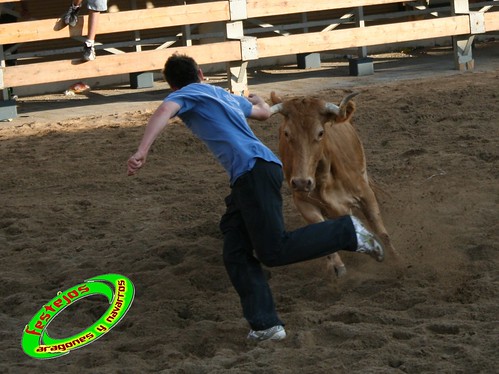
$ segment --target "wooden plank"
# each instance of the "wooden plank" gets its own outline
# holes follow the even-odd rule
[[[383,0],[359,0],[355,1],[349,0],[315,0],[311,1],[295,0],[247,0],[247,10],[248,18],[253,18],[278,15],[327,10],[350,8],[365,6],[380,5],[394,3],[400,3],[405,1]]]
[[[95,61],[87,62],[80,60],[64,60],[25,65],[21,65],[3,68],[3,87],[0,81],[0,89],[7,87],[16,87],[62,81],[76,81],[92,77],[116,75],[137,72],[162,70],[168,57],[175,53],[184,53],[194,58],[200,65],[205,64],[241,60],[241,49],[239,41],[228,41],[224,42],[193,46],[141,52],[135,52],[117,55],[99,56]]]
[[[102,13],[99,22],[99,34],[160,28],[191,24],[197,24],[230,20],[228,1],[217,1],[217,2],[166,7],[109,13]],[[77,26],[73,28],[65,27],[60,30],[56,19],[0,24],[0,44],[8,44],[64,38],[86,35],[87,30],[88,16],[80,16]]]
[[[226,1],[217,1],[215,2],[165,7],[113,13],[102,13],[99,22],[99,33],[112,33],[122,31],[140,30],[167,27],[199,24],[222,21],[226,21],[230,20],[229,3]],[[112,24],[117,22],[122,24],[119,30],[116,30],[117,25]]]
[[[494,31],[499,30],[499,12],[493,12],[491,13],[485,13],[484,16],[485,24],[485,28],[486,32]]]
[[[470,34],[469,18],[466,14],[453,17],[372,26],[361,28],[354,28],[324,32],[264,38],[257,39],[258,53],[260,58],[293,54],[314,52],[375,45],[441,37]]]

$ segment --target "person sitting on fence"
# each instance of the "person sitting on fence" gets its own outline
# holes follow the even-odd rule
[[[107,0],[87,0],[87,7],[89,11],[89,19],[87,39],[84,44],[83,51],[83,59],[87,61],[95,60],[96,57],[94,45],[96,36],[99,17],[101,12],[107,11]],[[78,16],[83,0],[73,0],[67,12],[62,17],[63,22],[71,27],[75,27],[78,21]]]

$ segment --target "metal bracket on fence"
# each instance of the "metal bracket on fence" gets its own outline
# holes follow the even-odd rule
[[[245,36],[240,39],[241,45],[241,56],[242,61],[257,60],[258,58],[257,39],[258,38],[249,36]]]
[[[470,11],[469,13],[470,31],[471,34],[482,34],[486,32],[485,24],[485,20],[484,13],[482,12],[474,12]]]
[[[226,23],[225,28],[226,26],[226,35],[227,39],[238,40],[245,36],[244,35],[243,22],[241,21],[237,21],[233,22],[230,22]]]
[[[242,20],[248,19],[247,14],[247,5],[246,0],[229,0],[229,4],[230,18],[231,21]]]

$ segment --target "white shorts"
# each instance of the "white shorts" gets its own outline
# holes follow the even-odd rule
[[[87,0],[87,8],[91,10],[96,11],[102,12],[107,11],[107,0]]]

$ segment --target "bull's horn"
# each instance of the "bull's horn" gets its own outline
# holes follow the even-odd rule
[[[282,109],[283,105],[281,102],[270,107],[271,116],[272,115],[273,115],[280,112]]]
[[[347,105],[348,103],[351,99],[359,94],[358,92],[353,92],[355,93],[352,93],[343,98],[340,104],[340,111],[338,115],[342,118],[347,116],[346,115]]]
[[[357,91],[356,93],[352,93],[343,98],[339,106],[336,105],[332,103],[326,103],[325,108],[327,112],[336,114],[337,115],[341,115],[339,116],[344,117],[345,113],[344,113],[346,108],[345,107],[346,105],[351,99],[359,94]]]
[[[337,115],[340,113],[340,108],[336,105],[332,103],[327,102],[325,105],[325,108],[328,113],[333,113]]]
[[[353,93],[352,93],[343,98],[339,106],[341,108],[348,103],[351,99],[359,94],[359,92],[355,92]]]

